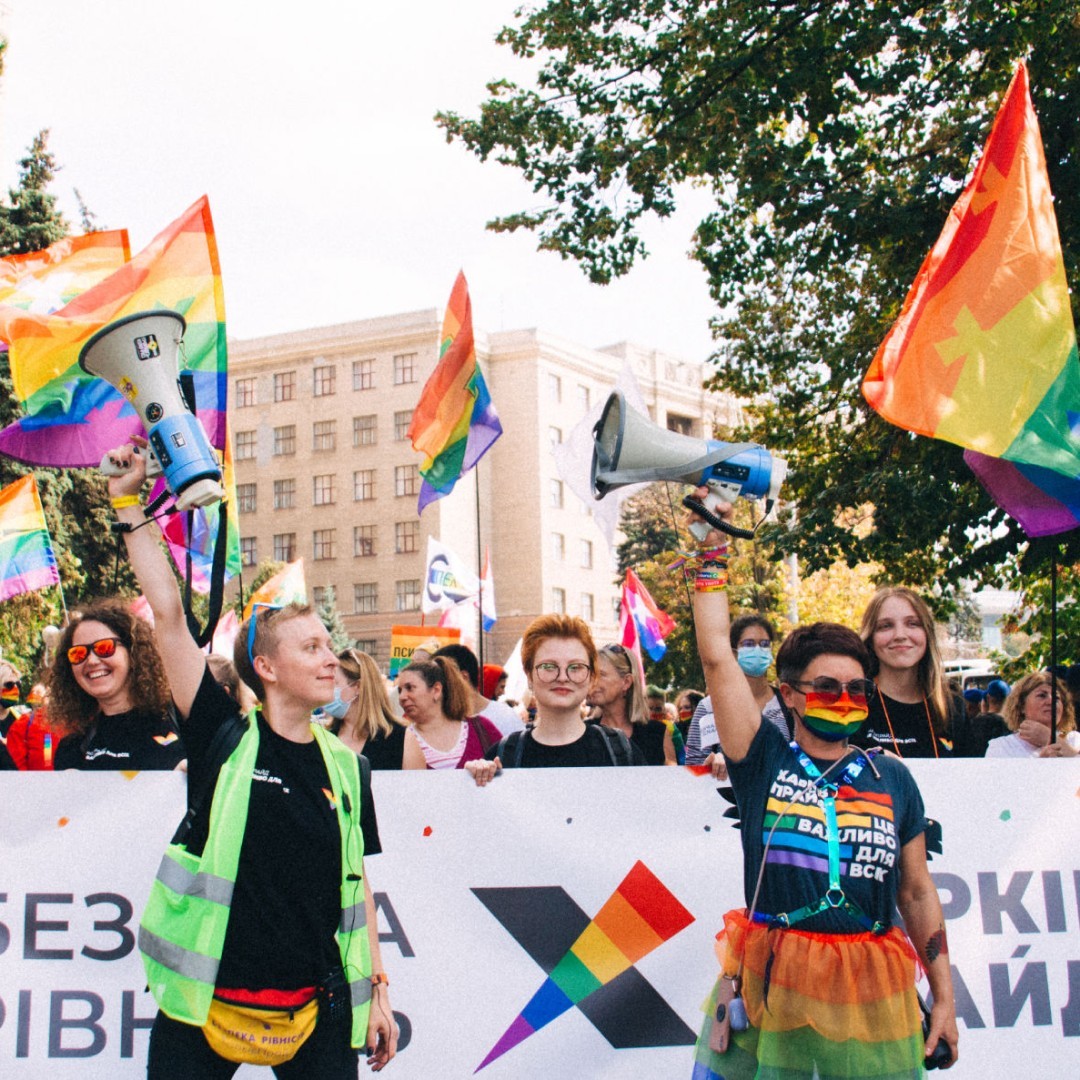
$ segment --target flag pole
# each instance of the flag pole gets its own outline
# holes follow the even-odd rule
[[[484,587],[482,557],[479,480],[479,460],[473,468],[474,477],[476,537],[477,578],[479,583],[477,612],[478,648],[478,661],[480,669],[480,689],[482,693],[483,681],[484,649],[483,605],[484,601]]]
[[[1058,543],[1055,538],[1051,548],[1051,642],[1049,666],[1052,674],[1051,683],[1051,700],[1050,745],[1056,743],[1057,733],[1057,710],[1058,700],[1057,689],[1058,679],[1056,671],[1057,663],[1057,583]]]

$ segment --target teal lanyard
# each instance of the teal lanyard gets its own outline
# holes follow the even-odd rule
[[[888,924],[870,918],[852,901],[846,897],[840,879],[840,850],[835,798],[840,785],[850,783],[862,772],[866,758],[860,755],[847,764],[836,780],[826,779],[814,763],[796,742],[792,741],[790,745],[805,773],[822,793],[827,832],[829,887],[827,893],[816,902],[789,913],[777,915],[755,913],[754,920],[783,928],[787,928],[812,916],[831,909],[843,910],[868,931],[878,935],[884,934],[889,928]]]

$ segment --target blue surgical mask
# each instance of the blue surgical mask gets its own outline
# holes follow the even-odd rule
[[[333,701],[322,706],[319,711],[324,714],[338,720],[344,719],[353,701],[346,701],[342,699],[340,687],[335,687],[335,695]]]
[[[742,646],[737,649],[737,661],[740,668],[747,676],[760,677],[766,673],[773,660],[771,646]]]

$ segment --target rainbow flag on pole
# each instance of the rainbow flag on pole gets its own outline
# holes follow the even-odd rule
[[[868,403],[888,421],[916,433],[950,441],[983,456],[1055,472],[1073,482],[1080,474],[1080,363],[1067,283],[1039,129],[1029,92],[1026,66],[1019,64],[975,172],[951,212],[941,236],[923,263],[901,312],[868,369],[862,388]]]
[[[0,602],[23,593],[42,589],[60,582],[59,574],[34,476],[30,473],[0,491]]]
[[[454,285],[443,323],[439,362],[425,385],[407,433],[414,449],[426,455],[420,470],[422,484],[418,502],[418,514],[429,503],[450,493],[460,477],[473,467],[503,432],[476,358],[470,298],[464,274],[460,271]]]
[[[674,620],[658,607],[645,586],[633,570],[628,567],[622,588],[620,618],[622,628],[621,644],[628,648],[643,648],[654,662],[662,659],[666,651],[665,639],[675,628]]]
[[[215,237],[208,201],[205,195],[158,235],[142,252],[50,315],[0,303],[0,339],[8,342],[14,387],[27,415],[0,432],[0,453],[31,464],[59,467],[96,466],[105,452],[144,428],[134,409],[111,385],[82,371],[77,362],[80,347],[97,330],[119,317],[156,308],[169,308],[183,314],[187,324],[183,351],[187,369],[193,372],[198,414],[214,447],[225,447],[226,379],[226,349],[224,299]]]

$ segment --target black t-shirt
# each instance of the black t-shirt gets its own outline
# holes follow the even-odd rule
[[[5,746],[0,742],[0,771],[9,770],[16,770],[16,766]]]
[[[404,748],[405,726],[394,722],[390,733],[384,736],[380,733],[366,741],[362,752],[364,757],[368,759],[372,770],[401,770]]]
[[[574,742],[561,745],[549,745],[538,742],[530,729],[510,737],[523,739],[520,767],[529,768],[610,766],[614,763],[605,742],[609,738],[597,724],[586,724],[584,733]],[[639,750],[631,743],[633,759],[629,764],[644,765],[644,761]],[[498,755],[499,746],[490,747],[485,756],[490,761]],[[504,767],[514,767],[514,761],[502,760]],[[517,757],[507,752],[506,757]]]
[[[630,738],[634,745],[640,749],[647,765],[664,765],[666,761],[665,754],[665,738],[667,734],[667,726],[659,721],[648,720],[645,724],[634,724]]]
[[[897,701],[878,690],[869,700],[868,720],[851,741],[859,746],[870,747],[877,745],[904,758],[952,757],[949,746],[933,733],[927,705],[924,701],[909,703]],[[950,701],[950,709],[963,708],[962,700]]]
[[[259,714],[259,750],[252,779],[250,802],[217,986],[226,989],[297,989],[318,984],[341,959],[334,935],[340,920],[341,842],[328,771],[317,742],[297,743],[277,735]],[[197,790],[211,739],[221,723],[237,715],[238,707],[206,671],[183,730],[189,747],[192,787]],[[381,851],[370,789],[364,791],[358,826],[363,829],[365,855]]]
[[[185,744],[169,714],[158,715],[137,710],[96,718],[88,739],[87,733],[73,733],[61,740],[55,751],[54,769],[58,771],[68,769],[91,770],[173,770],[187,755]]]

